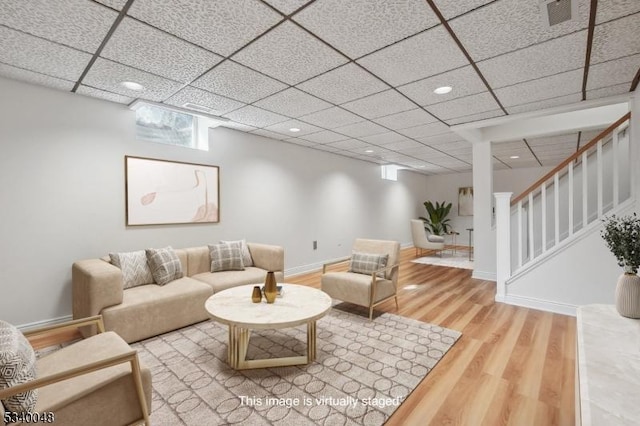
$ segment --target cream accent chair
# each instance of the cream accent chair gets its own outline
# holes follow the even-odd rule
[[[150,425],[149,414],[151,407],[151,371],[139,363],[137,351],[132,349],[122,338],[112,331],[105,332],[101,316],[89,317],[22,333],[29,339],[40,337],[45,341],[48,334],[54,335],[62,331],[90,325],[97,328],[99,333],[41,357],[36,360],[37,379],[0,390],[0,401],[19,393],[38,388],[38,395],[34,412],[43,413],[52,412],[56,424],[71,426],[77,425],[110,426],[138,424]],[[0,403],[0,419],[4,417],[3,403]],[[0,420],[0,425],[6,424]]]
[[[350,257],[323,264],[323,274],[321,278],[321,289],[333,298],[369,308],[369,321],[373,315],[373,307],[391,298],[395,298],[396,308],[398,310],[397,286],[399,271],[399,262],[400,246],[399,242],[380,240],[356,239],[352,251],[375,254],[388,254],[389,256],[386,267],[376,272],[384,272],[384,278],[378,277],[376,273],[370,275],[351,272],[327,272],[327,266],[348,261]]]
[[[442,252],[445,247],[445,242],[432,242],[428,240],[424,226],[424,221],[416,219],[411,219],[411,233],[412,231],[413,244],[416,250],[416,256],[418,256],[418,250],[420,250],[420,254],[422,254],[422,250],[432,250]]]

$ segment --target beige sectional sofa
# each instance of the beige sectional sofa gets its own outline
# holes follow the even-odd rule
[[[110,263],[108,258],[82,260],[74,263],[72,269],[73,293],[73,319],[101,314],[104,320],[105,328],[116,332],[127,342],[137,341],[208,319],[208,314],[204,307],[206,299],[214,293],[229,288],[240,285],[264,282],[267,271],[275,271],[277,282],[284,281],[284,251],[282,247],[255,243],[247,243],[254,265],[239,271],[229,271],[211,272],[211,260],[208,246],[179,249],[174,249],[182,266],[184,277],[162,285],[150,284],[124,289],[122,272],[119,268]],[[84,335],[94,334],[95,330],[83,330]]]

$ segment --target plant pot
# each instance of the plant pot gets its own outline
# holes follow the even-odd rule
[[[616,288],[616,308],[620,315],[626,317],[635,319],[640,318],[640,278],[637,274],[624,273],[619,277]]]

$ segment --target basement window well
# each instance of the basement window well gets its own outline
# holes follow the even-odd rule
[[[135,109],[136,115],[136,135],[137,139],[150,142],[154,142],[193,148],[197,148],[197,118],[192,115],[149,104],[141,104]]]
[[[398,171],[399,170],[403,168],[403,167],[394,164],[390,164],[388,165],[382,165],[381,168],[381,178],[384,180],[397,181]]]

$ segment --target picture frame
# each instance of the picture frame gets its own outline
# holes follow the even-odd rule
[[[125,178],[126,222],[127,226],[159,225],[205,223],[218,223],[220,219],[219,166],[131,156],[125,156]]]
[[[458,216],[473,216],[473,187],[460,187],[458,191]]]

